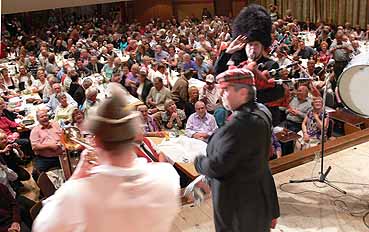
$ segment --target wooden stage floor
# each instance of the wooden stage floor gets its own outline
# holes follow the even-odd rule
[[[313,161],[274,175],[278,193],[281,210],[281,216],[278,222],[277,228],[287,232],[360,232],[369,231],[363,222],[362,215],[369,210],[369,141],[362,144],[349,148],[328,156],[325,159],[325,169],[330,165],[332,169],[328,176],[328,180],[332,181],[331,183],[347,191],[346,196],[329,187],[320,183],[316,186],[312,183],[308,183],[280,185],[287,182],[292,179],[302,179],[317,175],[320,168],[320,162]],[[209,199],[205,203],[198,207],[184,206],[175,221],[171,232],[210,232],[215,231],[212,218],[212,206]],[[346,207],[351,210],[352,216],[349,211],[343,209]],[[294,193],[303,192],[298,194],[292,194]],[[369,216],[367,220],[369,224]]]

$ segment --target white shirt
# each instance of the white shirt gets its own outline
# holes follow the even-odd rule
[[[144,85],[144,83],[140,83],[138,87],[136,92],[138,96],[139,99],[142,100],[142,95],[141,97]]]
[[[32,83],[32,87],[38,88],[36,89],[39,90],[43,90],[47,82],[46,79],[43,85],[39,79],[37,79],[33,81]]]
[[[150,68],[148,74],[148,79],[153,82],[154,80],[154,78],[159,77],[161,77],[163,80],[163,74],[158,71],[156,71]]]
[[[149,232],[168,232],[175,217],[179,209],[179,176],[173,167],[167,163],[149,163],[143,158],[137,158],[133,167],[129,168],[125,168],[105,165],[98,166],[92,169],[93,176],[76,180],[67,181],[54,195],[44,201],[45,204],[35,221],[33,227],[33,232],[105,232],[110,231]]]
[[[205,86],[200,90],[199,96],[200,94],[200,99],[207,98],[206,107],[208,111],[213,111],[217,108],[218,104],[217,102],[221,97],[220,93],[221,93],[219,88],[216,84],[212,90],[207,89],[205,84]]]

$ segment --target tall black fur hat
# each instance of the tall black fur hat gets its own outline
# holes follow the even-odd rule
[[[238,16],[235,19],[232,26],[233,38],[235,38],[240,35],[246,35],[249,41],[259,41],[266,48],[270,46],[272,41],[271,37],[272,25],[271,17],[270,16],[265,8],[259,5],[252,4],[242,9]]]

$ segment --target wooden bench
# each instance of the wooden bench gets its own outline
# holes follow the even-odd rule
[[[366,128],[365,127],[366,119],[358,116],[352,113],[342,110],[339,110],[329,113],[329,117],[336,121],[342,122],[342,123],[351,125],[352,126],[362,129]],[[348,131],[345,130],[345,134],[352,132],[352,131],[349,130],[353,128],[351,126]]]

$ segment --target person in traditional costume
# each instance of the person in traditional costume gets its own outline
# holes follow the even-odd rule
[[[271,144],[272,127],[271,112],[263,105],[254,101],[256,93],[254,75],[250,70],[243,68],[228,70],[217,76],[217,81],[222,89],[222,101],[225,107],[233,112],[232,117],[223,127],[219,128],[209,140],[205,156],[197,156],[194,163],[197,171],[209,179],[212,195],[215,227],[217,232],[243,232],[247,231],[258,232],[269,232],[273,219],[278,218],[280,214],[277,194],[273,177],[268,163]]]

